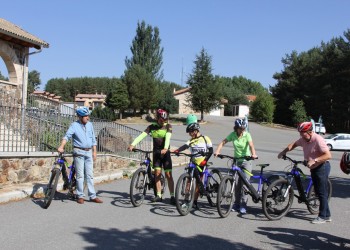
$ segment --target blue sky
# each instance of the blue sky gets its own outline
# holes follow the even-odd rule
[[[130,47],[138,22],[143,20],[148,24],[159,28],[164,50],[163,61],[164,80],[185,85],[187,75],[191,73],[196,55],[204,48],[212,58],[213,74],[230,77],[241,75],[255,81],[260,81],[265,87],[276,85],[272,75],[284,69],[280,59],[294,50],[301,52],[320,45],[321,41],[327,42],[332,38],[342,36],[344,31],[350,28],[350,0],[296,0],[292,1],[274,0],[267,1],[259,0],[236,1],[232,0],[179,0],[175,1],[157,0],[133,0],[125,1],[103,0],[98,1],[66,0],[34,0],[30,1],[13,0],[1,2],[1,17],[19,26],[30,33],[50,43],[50,48],[44,50],[39,54],[32,55],[29,60],[29,70],[36,70],[41,73],[42,90],[48,79],[62,77],[120,77],[125,69],[124,59],[131,56]],[[0,59],[0,71],[6,76],[4,63]]]

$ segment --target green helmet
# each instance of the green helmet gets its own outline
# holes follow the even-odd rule
[[[192,124],[193,123],[197,123],[197,117],[195,115],[191,114],[189,114],[186,119],[186,125]]]

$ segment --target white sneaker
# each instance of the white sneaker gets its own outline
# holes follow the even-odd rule
[[[321,224],[326,223],[326,220],[319,217],[316,218],[310,222],[313,224]]]

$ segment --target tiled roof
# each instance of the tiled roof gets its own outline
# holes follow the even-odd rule
[[[181,89],[177,91],[174,91],[173,95],[175,96],[176,95],[182,94],[188,92],[190,92],[188,91],[192,88],[189,87],[187,88]]]
[[[256,100],[256,96],[254,95],[246,95],[247,98],[249,102],[252,102]]]
[[[74,98],[106,98],[106,95],[102,94],[79,94]]]
[[[29,33],[18,26],[4,19],[0,18],[0,39],[9,40],[15,43],[19,43],[25,46],[30,47],[40,48],[43,47],[48,48],[49,44],[48,43]]]

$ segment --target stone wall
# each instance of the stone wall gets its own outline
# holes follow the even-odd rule
[[[50,175],[51,168],[55,160],[55,157],[50,157],[39,156],[35,157],[21,158],[0,158],[0,184],[4,186],[12,184],[20,184],[37,182],[47,183]],[[129,159],[120,158],[113,155],[98,155],[95,163],[94,164],[94,175],[95,177],[112,173],[119,169],[127,168],[131,165],[133,165]],[[67,157],[68,164],[72,164],[72,157]]]

